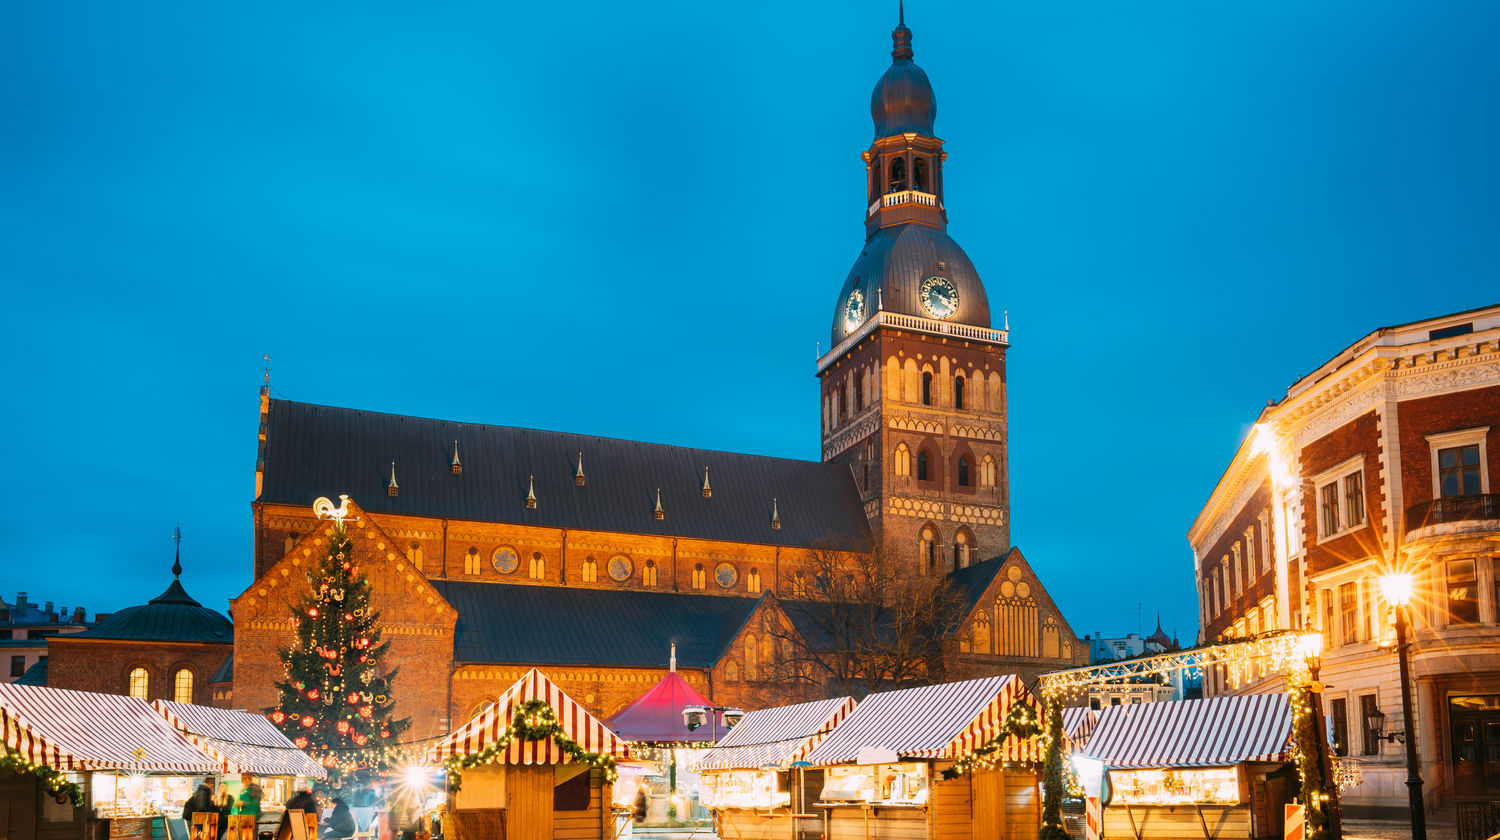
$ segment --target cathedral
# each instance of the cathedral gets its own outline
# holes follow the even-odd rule
[[[1033,675],[1086,662],[1088,653],[1010,537],[1006,381],[1007,331],[996,327],[977,269],[947,231],[943,142],[935,135],[936,98],[925,72],[913,61],[912,34],[903,22],[893,31],[892,61],[872,93],[873,140],[863,155],[867,178],[865,241],[833,303],[831,349],[819,359],[821,462],[802,461],[523,428],[460,423],[271,399],[262,387],[254,519],[254,582],[231,602],[235,626],[227,701],[237,708],[270,708],[282,670],[276,650],[292,641],[291,603],[306,586],[305,569],[325,552],[331,524],[313,517],[313,499],[348,495],[359,518],[349,529],[398,672],[394,697],[419,740],[458,726],[534,666],[602,718],[612,715],[663,677],[672,646],[683,678],[714,701],[752,708],[768,705],[778,637],[813,634],[804,607],[830,557],[878,558],[903,574],[950,584],[955,596],[951,638],[944,639],[944,673]]]

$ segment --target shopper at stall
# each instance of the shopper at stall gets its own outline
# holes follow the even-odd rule
[[[188,827],[192,826],[193,816],[198,813],[210,813],[219,814],[214,795],[215,780],[212,776],[204,778],[184,805],[182,812],[182,819]],[[218,822],[223,823],[222,816]]]
[[[293,836],[291,827],[293,810],[301,811],[305,814],[312,814],[315,822],[319,813],[317,801],[310,790],[300,790],[286,801],[283,814],[277,832],[277,840],[284,840]]]
[[[261,803],[264,796],[263,791],[250,774],[246,773],[241,776],[242,789],[233,807],[232,813],[238,815],[249,815],[258,817],[261,812]]]
[[[325,829],[320,835],[328,840],[346,840],[351,837],[358,830],[349,806],[342,797],[332,797],[332,810]]]

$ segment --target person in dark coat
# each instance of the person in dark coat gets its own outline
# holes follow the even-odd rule
[[[277,834],[277,838],[287,838],[293,836],[291,832],[291,811],[298,810],[312,814],[315,820],[319,814],[318,803],[311,791],[303,790],[295,793],[285,804],[285,808]]]
[[[357,827],[351,811],[346,801],[338,796],[331,799],[333,808],[322,836],[331,840],[344,840],[351,837],[356,832]]]
[[[184,805],[182,813],[182,819],[187,826],[191,827],[194,814],[199,813],[219,813],[214,796],[215,779],[211,777],[205,777]]]

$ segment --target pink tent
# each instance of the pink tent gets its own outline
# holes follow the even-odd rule
[[[707,722],[696,730],[689,730],[683,719],[683,708],[690,706],[713,706],[712,702],[691,687],[676,671],[672,670],[647,692],[610,719],[609,726],[623,739],[633,742],[685,743],[708,743],[724,736],[729,731],[722,719],[722,713],[711,713],[712,720]]]

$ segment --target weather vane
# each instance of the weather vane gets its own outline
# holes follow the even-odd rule
[[[341,504],[335,507],[332,501],[326,497],[318,497],[313,504],[313,509],[318,519],[332,519],[341,527],[345,520],[352,518],[358,521],[358,517],[351,517],[351,512],[349,508],[349,497],[342,493],[339,497]]]
[[[271,360],[269,353],[263,356],[265,364],[263,368],[264,374],[264,384],[269,384],[269,374],[271,369],[269,364]]]

